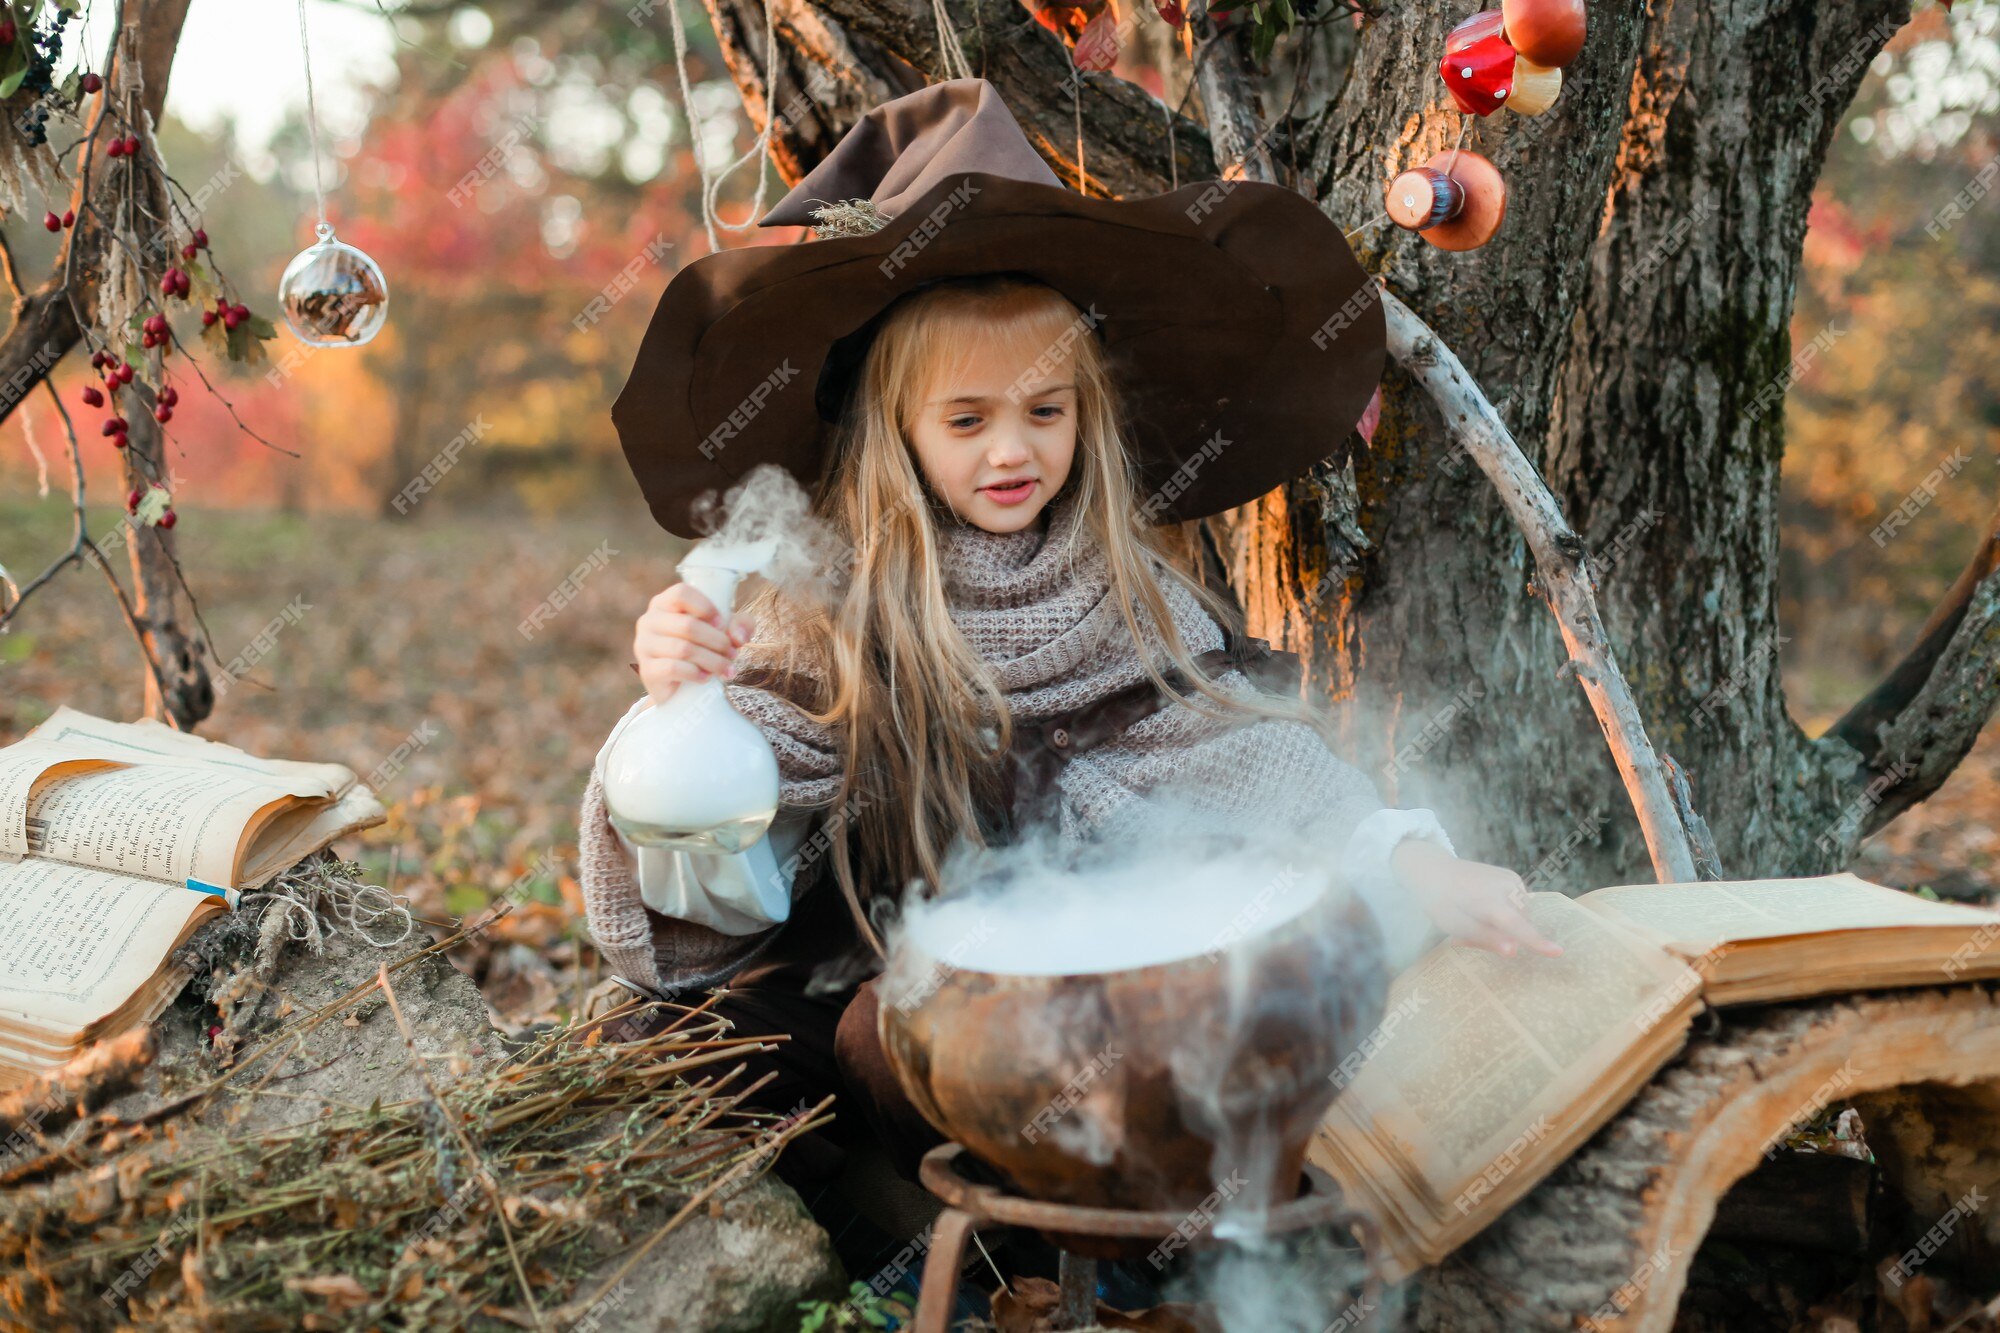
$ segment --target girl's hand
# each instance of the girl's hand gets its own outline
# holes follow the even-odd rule
[[[751,637],[755,625],[747,615],[737,615],[725,629],[719,610],[706,595],[682,581],[657,594],[636,622],[633,650],[641,679],[655,706],[665,703],[683,683],[697,683],[718,675],[732,675],[737,649]]]
[[[1505,868],[1459,859],[1434,842],[1406,837],[1391,854],[1391,866],[1433,924],[1451,937],[1504,956],[1514,956],[1522,946],[1548,957],[1560,956],[1564,950],[1536,928],[1524,911],[1525,886],[1519,874]]]

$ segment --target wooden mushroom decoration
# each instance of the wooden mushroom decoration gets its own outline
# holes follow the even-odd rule
[[[1484,117],[1505,106],[1522,115],[1538,115],[1554,102],[1563,82],[1560,68],[1530,60],[1509,41],[1502,11],[1483,11],[1457,25],[1448,36],[1439,72],[1456,106],[1462,113]]]
[[[1573,61],[1580,52],[1585,41],[1587,22],[1584,0],[1503,0],[1501,12],[1505,37],[1522,58],[1538,66],[1559,69]]]
[[[1421,167],[1402,173],[1390,184],[1385,201],[1387,214],[1396,225],[1418,233],[1430,244],[1447,251],[1467,251],[1485,244],[1495,234],[1506,216],[1506,184],[1498,169],[1482,155],[1462,150],[1449,150],[1436,155]]]

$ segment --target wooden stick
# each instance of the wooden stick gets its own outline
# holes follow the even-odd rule
[[[1597,717],[1644,833],[1656,876],[1661,882],[1688,882],[1698,878],[1692,842],[1675,803],[1665,768],[1647,733],[1636,703],[1618,668],[1595,600],[1583,542],[1569,527],[1547,485],[1526,458],[1482,390],[1449,347],[1393,293],[1381,289],[1390,353],[1431,396],[1451,433],[1492,482],[1535,557],[1539,590],[1555,616],[1578,678]]]

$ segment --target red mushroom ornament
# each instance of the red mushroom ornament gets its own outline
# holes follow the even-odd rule
[[[1572,62],[1580,52],[1585,41],[1587,22],[1584,0],[1502,0],[1505,37],[1524,58],[1540,66],[1560,68]]]
[[[1484,117],[1499,109],[1513,89],[1517,53],[1504,36],[1502,15],[1497,11],[1483,11],[1457,25],[1448,35],[1439,73],[1460,112]]]
[[[1562,84],[1560,69],[1531,60],[1507,39],[1502,11],[1483,11],[1457,25],[1449,35],[1439,73],[1460,112],[1485,117],[1504,106],[1522,115],[1538,115],[1554,103]]]
[[[1384,206],[1392,222],[1419,234],[1429,243],[1446,251],[1465,251],[1484,245],[1499,229],[1506,211],[1506,183],[1498,170],[1487,158],[1467,151],[1450,150],[1432,157],[1425,165],[1398,176],[1389,186]]]

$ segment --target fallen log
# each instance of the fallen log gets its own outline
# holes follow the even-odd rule
[[[1590,1329],[1594,1333],[1663,1333],[1673,1327],[1691,1266],[1727,1192],[1774,1153],[1793,1125],[1833,1105],[1857,1104],[1887,1189],[1906,1204],[1899,1233],[1882,1239],[1882,1253],[1904,1269],[1891,1285],[1958,1272],[1975,1285],[2000,1286],[2000,1210],[1966,1200],[2000,1181],[2000,987],[1963,986],[1890,992],[1724,1012],[1614,1120],[1502,1218],[1422,1278],[1414,1327],[1439,1333]]]

